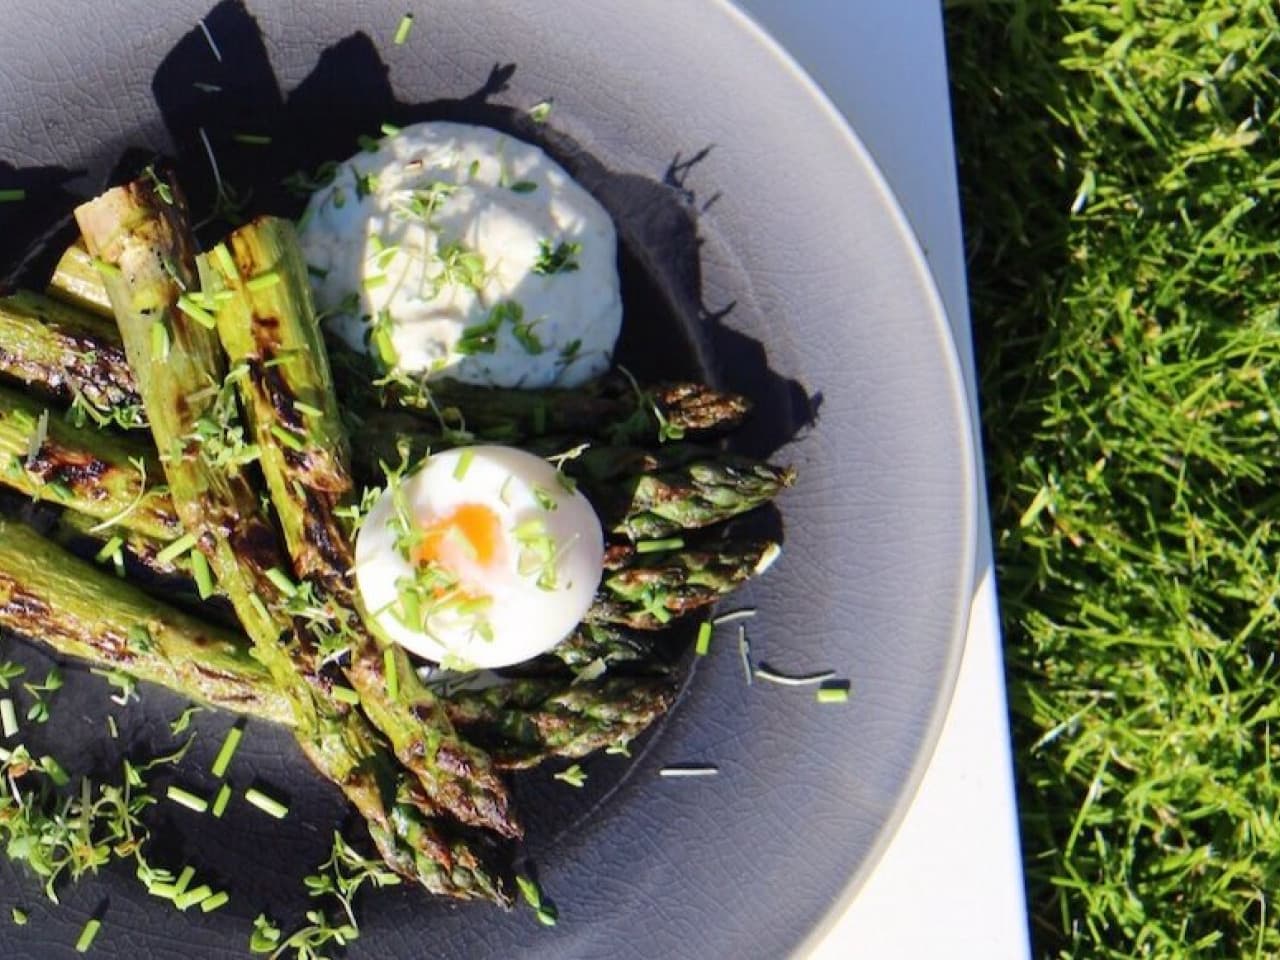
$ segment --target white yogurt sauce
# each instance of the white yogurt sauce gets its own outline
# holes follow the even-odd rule
[[[332,184],[316,192],[309,201],[301,236],[318,308],[327,315],[329,328],[353,348],[374,353],[391,369],[485,385],[529,388],[578,385],[608,370],[622,319],[615,229],[605,209],[540,149],[486,127],[444,122],[411,125],[343,163]]]

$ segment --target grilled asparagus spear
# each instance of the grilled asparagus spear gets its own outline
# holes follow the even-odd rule
[[[104,265],[105,282],[157,448],[165,453],[164,468],[184,527],[206,558],[276,686],[289,701],[298,742],[315,767],[340,786],[365,819],[379,851],[392,868],[434,892],[461,898],[486,898],[510,903],[509,884],[489,866],[490,852],[468,837],[447,835],[434,805],[415,781],[393,766],[365,720],[330,694],[330,681],[319,669],[307,638],[293,626],[288,596],[269,573],[283,564],[273,530],[258,509],[258,499],[244,471],[230,470],[202,448],[201,419],[214,412],[223,384],[223,360],[216,336],[191,309],[196,278],[191,236],[182,196],[172,185],[141,180],[112,190],[75,210],[88,251]]]
[[[0,626],[48,645],[56,651],[106,669],[120,670],[139,680],[157,683],[194,699],[278,723],[288,723],[293,716],[289,701],[254,658],[240,636],[200,621],[152,599],[137,588],[82,561],[16,520],[0,518]]]
[[[355,551],[336,510],[351,502],[347,441],[311,301],[305,264],[290,222],[265,216],[233,232],[221,249],[199,261],[203,290],[217,297],[217,332],[231,361],[248,369],[237,383],[260,454],[260,462],[297,576],[313,581],[335,603],[350,649],[344,672],[359,695],[363,710],[388,739],[401,763],[415,773],[435,802],[462,821],[510,836],[520,835],[506,786],[492,769],[488,756],[458,738],[438,698],[419,682],[405,651],[397,646],[380,647],[358,614],[360,599],[351,582]]]
[[[48,295],[108,320],[114,330],[114,315],[109,297],[101,275],[95,265],[92,257],[85,248],[83,241],[78,239],[62,254],[46,289]]]
[[[151,445],[101,431],[77,429],[42,403],[0,387],[0,484],[35,498],[69,506],[105,525],[127,524],[127,528],[165,542],[180,536],[181,528],[167,492],[159,484],[161,470]]]
[[[35,293],[19,292],[0,298],[0,374],[30,386],[67,404],[77,399],[95,415],[125,426],[142,426],[141,405],[118,334],[112,322]]]
[[[596,600],[586,618],[591,622],[616,624],[643,630],[660,630],[673,619],[709,606],[770,566],[780,553],[780,545],[771,541],[744,542],[728,540],[655,554],[632,556],[632,564],[607,572]]]
[[[747,399],[695,383],[673,383],[639,388],[623,375],[610,375],[583,389],[524,390],[476,387],[445,380],[424,385],[405,380],[382,382],[371,360],[334,344],[328,348],[337,388],[346,406],[361,414],[384,407],[406,411],[421,431],[438,436],[464,429],[482,438],[514,443],[545,435],[585,435],[620,443],[676,439],[688,434],[725,432],[739,425],[751,409]],[[106,288],[93,289],[94,259],[72,246],[56,269],[48,291],[57,298],[84,306],[89,313],[100,308]],[[0,345],[8,341],[44,345],[41,315],[14,318],[15,328],[0,332]],[[118,335],[91,327],[80,335],[83,352],[92,353],[120,348]],[[126,397],[137,392],[129,371],[118,366],[102,374],[102,385]],[[48,365],[28,373],[24,382],[38,383],[41,377],[58,378],[60,370]],[[113,404],[95,405],[101,414],[110,415]]]
[[[482,689],[453,693],[447,701],[452,721],[470,738],[486,745],[505,768],[518,769],[536,765],[549,755],[578,759],[605,747],[623,747],[663,715],[675,699],[675,688],[667,679],[615,678],[576,684],[553,678],[530,678]]]
[[[186,615],[71,554],[16,520],[0,518],[0,626],[42,643],[59,654],[163,686],[191,699],[274,723],[291,725],[296,718],[289,701],[241,636]],[[455,692],[447,697],[446,710],[468,739],[493,747],[498,765],[505,769],[526,768],[553,756],[579,757],[599,747],[626,743],[668,708],[673,693],[665,680],[621,678],[577,685],[564,675],[523,682],[508,694]]]

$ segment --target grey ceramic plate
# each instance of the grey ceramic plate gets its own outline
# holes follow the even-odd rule
[[[261,184],[254,203],[272,206],[278,173],[350,153],[355,135],[389,121],[451,116],[497,123],[551,148],[612,210],[627,248],[629,355],[652,370],[698,368],[756,399],[761,409],[743,445],[797,464],[802,481],[781,503],[787,551],[764,582],[741,600],[761,611],[749,626],[755,656],[786,670],[836,669],[854,684],[848,706],[817,706],[810,691],[745,683],[731,634],[696,669],[674,714],[632,760],[594,759],[584,792],[536,779],[520,786],[530,825],[529,852],[563,919],[554,930],[539,928],[529,913],[440,904],[403,888],[363,901],[364,931],[350,957],[777,957],[795,948],[869,871],[908,802],[937,736],[958,662],[970,589],[974,526],[973,466],[960,377],[938,298],[897,207],[855,138],[788,59],[727,3],[659,0],[433,0],[428,4],[251,0],[249,8],[200,0],[101,0],[93,5],[7,0],[0,9],[0,187],[27,187],[27,202],[0,206],[0,265],[10,267],[38,230],[150,151],[175,155],[196,205],[209,199],[209,177],[195,130],[208,129],[228,180]],[[252,724],[232,776],[238,786],[259,779],[291,797],[293,812],[280,826],[243,808],[221,823],[164,805],[154,819],[170,863],[192,862],[231,888],[233,903],[215,915],[179,914],[146,895],[122,868],[68,890],[60,908],[42,903],[36,883],[9,865],[0,868],[0,916],[20,902],[33,914],[28,927],[0,926],[5,956],[63,956],[89,913],[106,908],[97,951],[115,957],[240,957],[252,918],[264,904],[288,922],[304,908],[299,879],[324,856],[327,835],[344,814],[340,799],[312,776],[285,734]],[[106,690],[97,679],[72,670],[56,722],[42,733],[71,767],[111,771],[121,745],[105,738]],[[179,701],[150,689],[122,715],[122,738],[140,752],[162,746]],[[205,713],[184,777],[197,789],[229,719]],[[682,762],[716,763],[715,779],[659,779],[659,767]],[[528,123],[522,111],[547,98],[555,103],[547,126]],[[418,15],[408,43],[391,43],[406,5]],[[235,131],[273,133],[269,148],[234,143]],[[221,64],[194,26],[202,16],[220,45]]]

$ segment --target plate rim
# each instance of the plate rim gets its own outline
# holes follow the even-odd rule
[[[949,645],[939,691],[917,752],[892,812],[881,825],[867,853],[823,915],[793,951],[793,957],[808,956],[827,937],[857,897],[895,839],[913,803],[936,752],[955,693],[960,666],[967,643],[972,604],[977,585],[978,499],[979,486],[975,397],[970,395],[950,316],[919,239],[886,176],[849,119],[793,54],[752,14],[732,0],[710,0],[794,80],[867,172],[897,231],[916,272],[939,333],[950,393],[960,412],[960,438],[964,549],[961,561],[961,602],[954,621],[956,631]]]

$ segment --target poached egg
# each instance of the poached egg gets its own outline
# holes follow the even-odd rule
[[[589,502],[547,461],[513,447],[482,445],[449,450],[432,456],[415,473],[392,481],[364,519],[356,540],[356,583],[373,629],[419,656],[455,670],[508,666],[547,652],[569,634],[586,614],[601,580],[604,548],[601,524]]]

